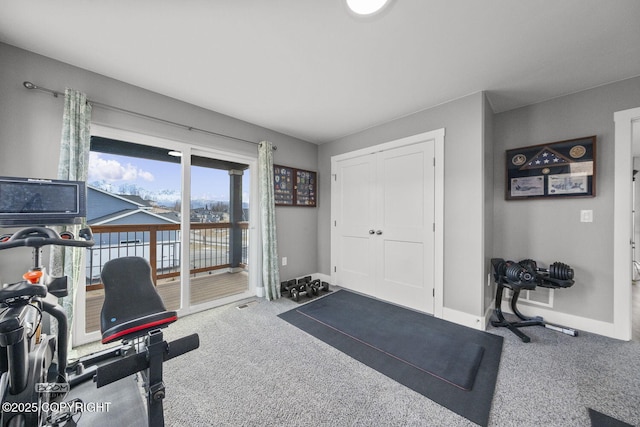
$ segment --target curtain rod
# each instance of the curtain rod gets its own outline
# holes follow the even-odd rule
[[[201,129],[175,122],[160,118],[132,111],[87,99],[87,102],[95,106],[102,108],[116,111],[151,120],[160,122],[188,130],[225,138],[258,145],[258,142],[248,140],[203,129]],[[64,95],[64,93],[36,85],[28,81],[23,82],[24,87],[30,90],[38,90],[52,94],[56,98],[60,95]],[[273,150],[277,150],[277,146],[273,146]]]

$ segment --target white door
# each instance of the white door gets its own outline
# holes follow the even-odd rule
[[[378,172],[378,185],[376,233],[372,236],[379,259],[376,265],[377,288],[376,296],[385,300],[433,314],[434,292],[434,165],[434,143],[431,141],[382,152],[377,154]]]
[[[376,220],[375,191],[375,156],[363,156],[339,162],[336,175],[334,174],[337,202],[339,206],[334,222],[338,229],[337,238],[337,255],[340,281],[347,284],[350,289],[360,292],[371,294],[375,292],[373,287],[374,269],[374,256],[371,233]]]
[[[334,186],[332,190],[334,203],[335,271],[338,285],[398,304],[433,314],[434,302],[434,159],[434,141],[431,140],[338,161],[335,168]]]

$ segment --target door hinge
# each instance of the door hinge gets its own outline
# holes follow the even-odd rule
[[[337,268],[338,267],[334,266],[334,272],[337,272]]]
[[[435,228],[435,223],[433,223],[432,226],[432,231],[435,232],[436,231]]]
[[[334,181],[337,181],[337,174],[332,174],[334,178]]]
[[[435,297],[435,288],[433,288],[432,291],[432,296]]]
[[[436,159],[434,156],[433,161],[433,165],[435,168],[436,164]]]
[[[334,227],[337,226],[337,222],[338,221],[334,220]]]

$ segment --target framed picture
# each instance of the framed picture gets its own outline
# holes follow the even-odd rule
[[[570,140],[506,150],[506,199],[511,200],[544,198],[596,197],[596,136],[589,136]]]
[[[294,206],[315,207],[317,196],[317,173],[312,171],[303,170],[279,165],[274,165],[274,180],[275,202],[275,206]]]

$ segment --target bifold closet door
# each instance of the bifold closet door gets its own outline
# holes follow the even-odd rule
[[[434,300],[433,294],[434,280],[434,235],[433,231],[434,213],[434,145],[433,140],[340,161],[337,166],[334,189],[338,193],[335,220],[337,243],[336,272],[341,286],[395,303],[433,314]]]

